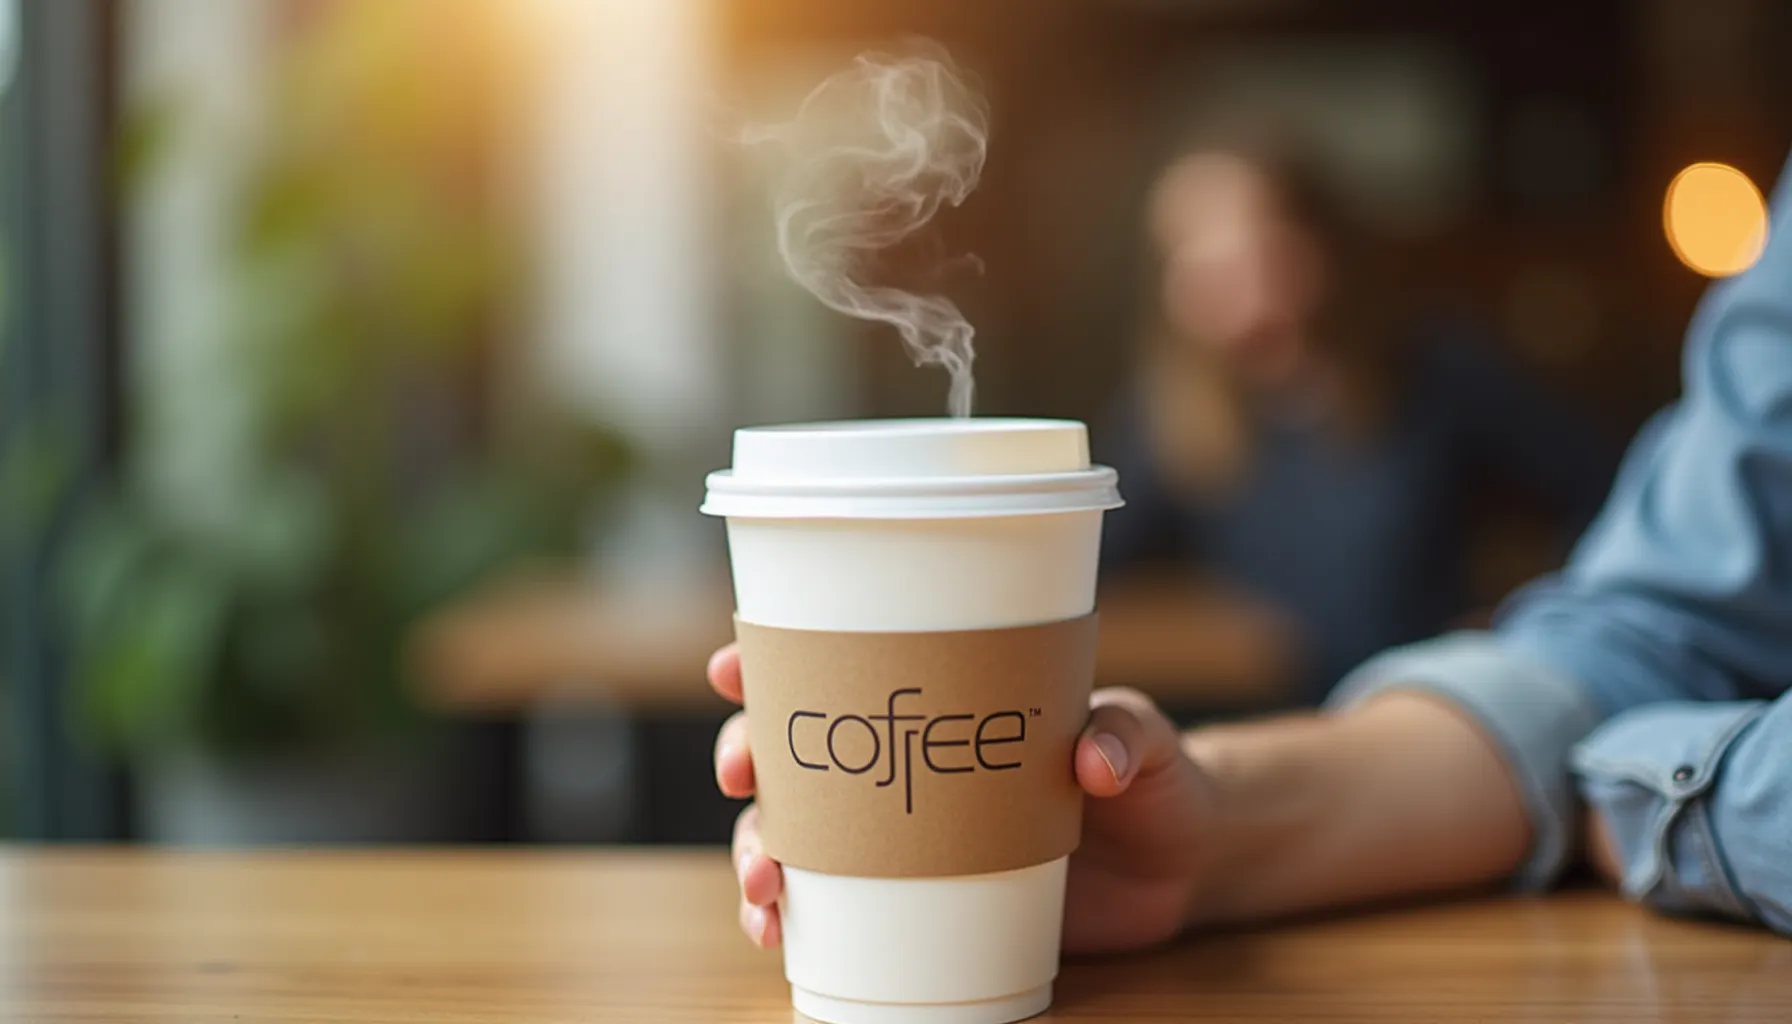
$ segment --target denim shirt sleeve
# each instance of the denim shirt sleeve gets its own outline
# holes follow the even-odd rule
[[[1346,704],[1391,687],[1417,687],[1451,699],[1477,720],[1506,757],[1532,821],[1536,846],[1519,882],[1538,886],[1551,880],[1574,851],[1576,795],[1605,816],[1617,836],[1627,891],[1660,907],[1744,915],[1787,930],[1792,891],[1792,550],[1792,229],[1792,173],[1782,174],[1768,242],[1754,268],[1710,288],[1687,332],[1683,399],[1653,420],[1631,447],[1605,506],[1562,573],[1528,587],[1504,608],[1492,633],[1431,642],[1379,657],[1342,682],[1335,701]]]
[[[1668,912],[1710,914],[1761,922],[1781,932],[1792,933],[1792,760],[1784,755],[1792,746],[1792,698],[1783,697],[1772,706],[1762,701],[1648,704],[1614,717],[1574,749],[1571,762],[1587,805],[1604,815],[1622,873],[1624,894]]]

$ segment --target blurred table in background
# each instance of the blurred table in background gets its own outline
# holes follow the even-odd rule
[[[428,706],[494,738],[495,747],[510,752],[493,770],[508,782],[510,812],[499,832],[511,838],[680,844],[725,842],[740,806],[716,792],[711,764],[715,728],[732,708],[708,689],[703,670],[712,651],[732,639],[732,596],[726,578],[693,584],[656,581],[629,585],[551,569],[493,582],[424,624],[411,644],[412,673]],[[1097,671],[1100,684],[1136,686],[1151,693],[1183,720],[1285,704],[1296,665],[1288,631],[1270,614],[1212,587],[1141,580],[1100,594],[1101,634]]]
[[[735,930],[735,880],[723,852],[289,852],[254,854],[0,849],[0,1021],[106,1024],[324,1020],[347,1024],[610,1021],[638,1024],[787,1024],[794,1019],[777,955],[752,948]],[[1056,1007],[1041,1021],[1363,1021],[1486,1022],[1785,1021],[1792,1002],[1792,942],[1740,928],[1662,919],[1601,893],[1575,892],[1534,899],[1491,898],[1188,940],[1147,954],[1067,964],[1058,981]]]
[[[724,706],[704,683],[704,667],[712,650],[732,640],[732,597],[725,579],[707,585],[620,587],[568,573],[514,577],[494,584],[428,622],[412,644],[413,663],[427,702],[442,711],[473,715],[509,714],[542,701],[599,703],[648,713],[711,712]],[[1101,640],[1097,669],[1098,685],[1134,685],[1166,703],[1184,708],[1253,709],[1285,703],[1296,661],[1289,632],[1273,615],[1214,588],[1148,580],[1103,590],[1100,598]]]

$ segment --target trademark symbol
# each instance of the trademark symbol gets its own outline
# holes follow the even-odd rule
[[[1042,716],[1042,709],[1038,707],[1030,707],[1028,710],[1028,714],[1029,718],[1036,718]]]

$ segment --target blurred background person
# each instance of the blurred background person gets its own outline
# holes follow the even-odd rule
[[[1316,166],[1283,136],[1193,149],[1171,163],[1150,191],[1147,231],[1159,267],[1157,307],[1117,429],[1097,440],[1125,482],[1126,507],[1108,516],[1102,563],[1110,577],[1173,564],[1283,618],[1298,652],[1297,701],[1313,702],[1358,661],[1387,646],[1428,636],[1471,611],[1468,564],[1476,496],[1491,476],[1510,481],[1548,510],[1561,537],[1573,537],[1597,508],[1607,488],[1617,449],[1596,426],[1521,377],[1469,325],[1441,322],[1408,326],[1400,314],[1412,306],[1375,245],[1340,212]]]

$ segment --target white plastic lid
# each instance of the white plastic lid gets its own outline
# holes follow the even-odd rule
[[[847,421],[746,428],[734,432],[733,469],[711,473],[702,513],[747,518],[950,518],[1111,509],[1121,504],[1114,470],[1090,464],[1086,427],[1073,420],[992,418]]]

